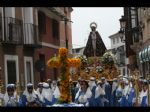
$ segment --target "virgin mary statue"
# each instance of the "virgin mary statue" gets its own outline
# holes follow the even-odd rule
[[[85,48],[83,54],[87,56],[86,57],[102,56],[103,56],[104,52],[105,54],[106,49],[105,45],[99,33],[98,32],[97,30],[96,32],[97,24],[94,22],[93,21],[90,25],[91,30],[92,30],[89,35],[87,43]]]

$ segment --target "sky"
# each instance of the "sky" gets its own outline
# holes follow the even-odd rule
[[[96,22],[97,24],[97,30],[101,36],[104,43],[108,50],[109,48],[110,50],[111,46],[110,39],[108,38],[109,36],[114,34],[118,32],[120,28],[120,24],[119,20],[123,14],[123,7],[73,7],[73,11],[71,15],[71,20],[73,21],[72,26],[72,40],[73,48],[77,48],[86,46],[87,41],[89,34],[91,30],[90,27],[90,23],[92,22]]]

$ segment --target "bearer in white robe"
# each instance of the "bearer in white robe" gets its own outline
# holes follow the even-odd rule
[[[91,90],[90,89],[87,81],[83,80],[81,83],[81,87],[78,91],[75,97],[75,103],[82,104],[85,106],[89,106],[89,99],[91,98],[92,94]]]
[[[42,101],[43,105],[44,106],[49,106],[53,104],[52,97],[53,99],[53,93],[50,87],[49,88],[49,84],[44,82],[43,85],[42,93],[41,94],[43,98],[43,103]]]
[[[8,84],[6,93],[5,93],[3,98],[4,104],[4,106],[9,107],[15,107],[20,106],[19,101],[19,97],[16,93],[15,90],[15,85],[13,84]]]
[[[36,104],[40,105],[39,102],[39,100],[37,99],[39,99],[36,91],[35,91],[32,83],[28,83],[24,92],[23,93],[22,98],[22,102],[23,106],[34,106]]]
[[[92,97],[90,99],[89,104],[92,108],[92,106],[96,106],[95,101],[95,97],[96,83],[96,79],[93,77],[91,77],[89,83],[88,83],[91,91],[92,93]]]
[[[100,106],[104,106],[104,102],[107,100],[104,98],[105,93],[104,89],[102,87],[102,82],[100,81],[98,81],[97,86],[95,92],[95,106],[100,107]]]

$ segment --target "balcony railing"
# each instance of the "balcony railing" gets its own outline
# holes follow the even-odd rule
[[[38,26],[35,25],[30,23],[25,23],[24,26],[24,33],[23,31],[24,35],[24,45],[31,46],[37,46],[39,43],[38,27]]]
[[[25,23],[23,24],[22,20],[19,20],[15,18],[9,17],[1,17],[0,20],[0,42],[4,44],[5,46],[5,44],[9,44],[18,45],[18,44],[25,45],[33,47],[37,47],[38,44],[39,46],[39,39],[38,30],[38,26],[35,25],[30,23]]]
[[[15,18],[9,17],[1,17],[0,20],[0,40],[2,43],[17,44],[21,44],[22,42],[23,36],[22,38],[23,33],[22,26],[23,25],[21,20]]]

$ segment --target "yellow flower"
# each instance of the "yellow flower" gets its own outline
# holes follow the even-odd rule
[[[63,48],[59,48],[59,55],[62,56],[67,56],[68,50],[67,49],[62,47]]]
[[[78,58],[69,58],[68,61],[67,61],[69,66],[74,67],[79,67],[80,66],[81,60]]]

